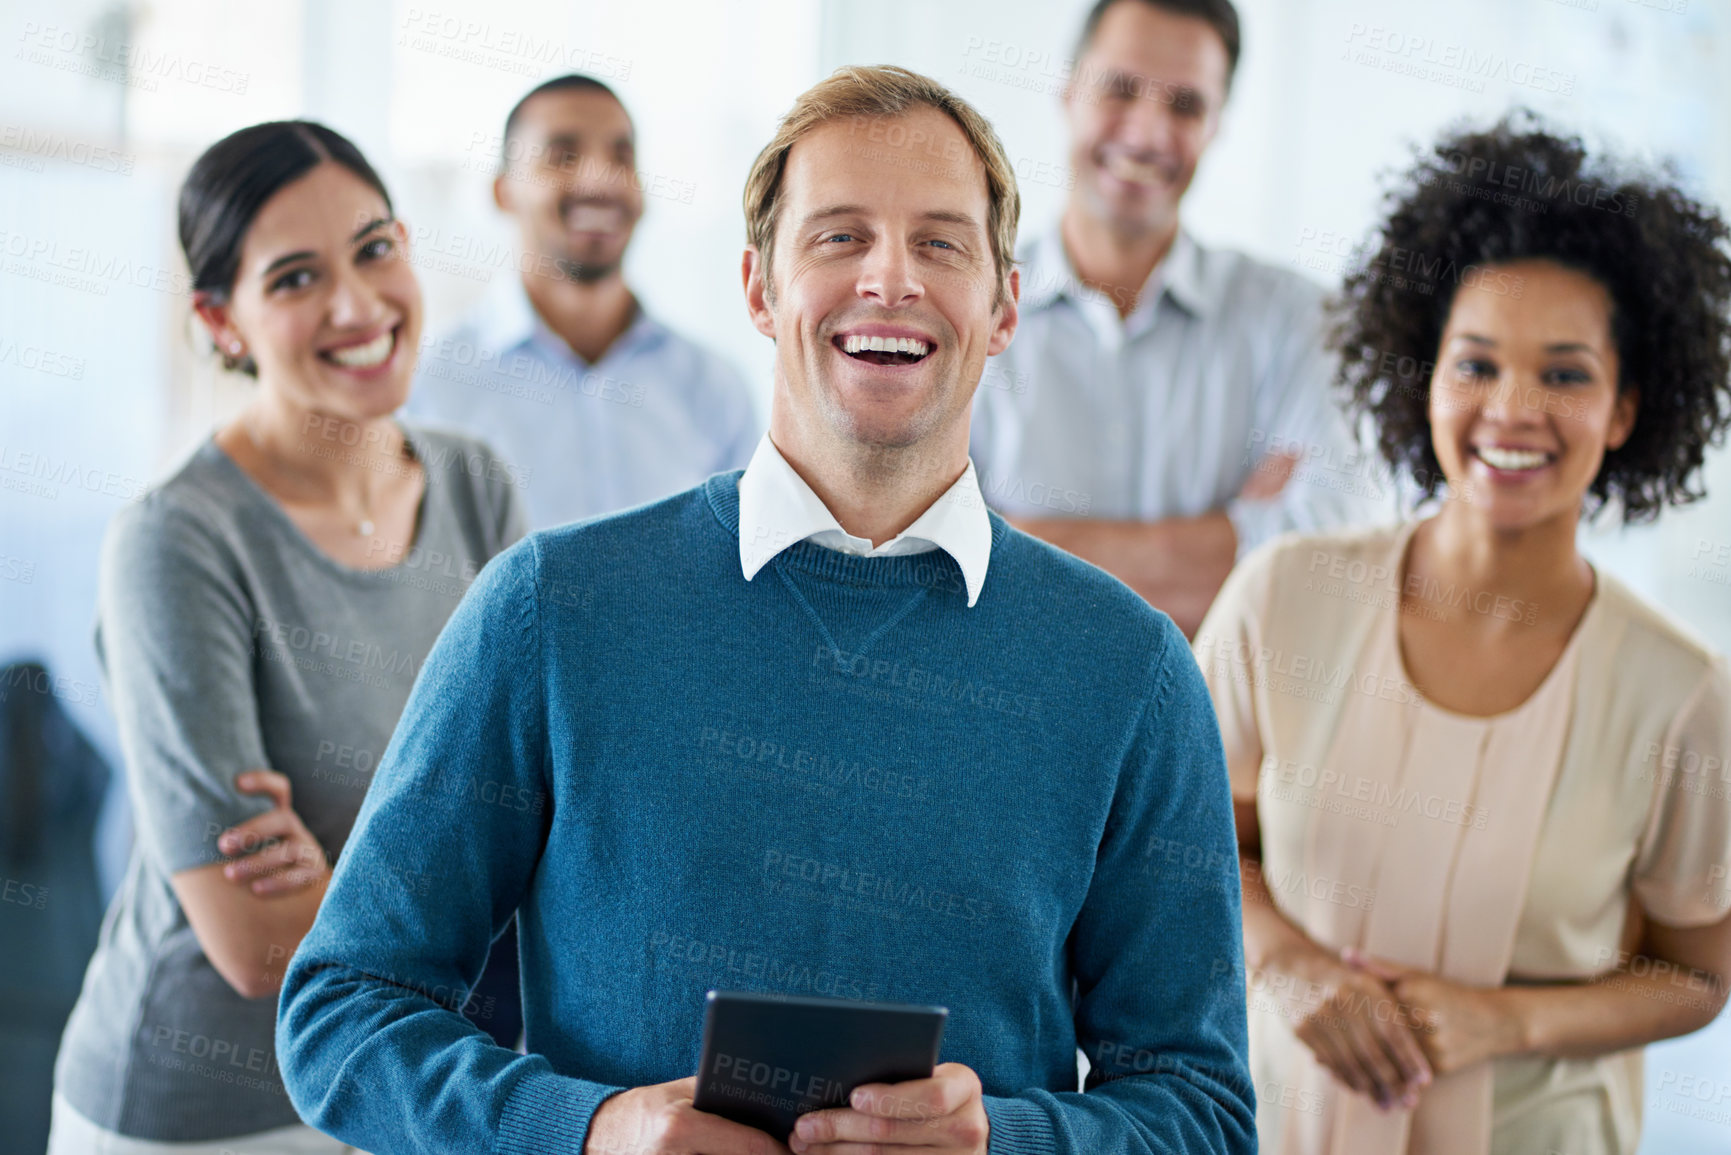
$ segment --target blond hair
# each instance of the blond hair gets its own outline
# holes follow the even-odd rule
[[[897,66],[850,66],[841,68],[800,96],[781,120],[775,136],[757,156],[746,181],[743,199],[748,242],[761,253],[767,287],[775,232],[780,212],[782,178],[791,149],[801,138],[821,126],[843,118],[893,118],[923,105],[949,116],[962,131],[985,170],[989,205],[986,225],[995,266],[997,284],[995,306],[1008,299],[1008,278],[1012,267],[1020,204],[1014,170],[994,129],[978,111],[935,80]]]

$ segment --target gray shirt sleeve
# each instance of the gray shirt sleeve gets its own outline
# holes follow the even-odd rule
[[[251,608],[234,559],[215,532],[193,512],[159,496],[123,510],[112,522],[102,550],[99,576],[97,646],[125,757],[139,846],[166,875],[224,860],[215,843],[220,832],[271,807],[267,797],[240,794],[233,781],[240,771],[267,766],[257,710],[252,661]]]

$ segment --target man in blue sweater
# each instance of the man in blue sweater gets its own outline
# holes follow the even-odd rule
[[[296,1106],[313,1125],[377,1155],[424,1151],[772,1155],[782,1143],[691,1106],[705,991],[714,987],[942,1004],[951,1009],[942,1062],[929,1080],[857,1089],[847,1106],[806,1115],[789,1143],[799,1155],[950,1151],[979,1153],[1254,1152],[1235,853],[1227,776],[1207,692],[1181,633],[1116,579],[1015,530],[985,509],[968,453],[970,404],[986,357],[1005,348],[1015,330],[1017,194],[1010,164],[984,118],[933,81],[896,68],[842,69],[799,99],[747,179],[744,288],[753,324],[777,343],[771,428],[748,467],[651,506],[530,536],[484,570],[429,656],[310,932],[288,967],[278,1017],[281,1072]],[[528,1055],[500,1048],[456,1013],[512,913],[518,914]],[[1078,1088],[1077,1046],[1091,1065]]]

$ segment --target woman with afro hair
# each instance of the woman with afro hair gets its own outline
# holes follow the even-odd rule
[[[1702,456],[1731,422],[1731,268],[1724,221],[1668,183],[1589,157],[1582,145],[1515,114],[1486,131],[1457,131],[1423,154],[1390,198],[1384,223],[1345,282],[1335,337],[1352,406],[1375,427],[1381,457],[1425,494],[1424,514],[1394,527],[1277,540],[1242,561],[1204,621],[1195,646],[1218,711],[1232,780],[1243,868],[1250,1027],[1262,1149],[1272,1155],[1531,1155],[1628,1155],[1639,1142],[1643,1045],[1703,1028],[1723,1006],[1731,973],[1731,684],[1723,657],[1576,551],[1578,522],[1608,509],[1630,523],[1699,497]]]

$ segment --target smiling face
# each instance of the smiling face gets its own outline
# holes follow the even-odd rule
[[[1229,63],[1226,46],[1218,32],[1203,20],[1128,0],[1108,7],[1078,62],[1063,101],[1071,137],[1070,165],[1076,177],[1075,202],[1090,215],[1127,234],[1163,231],[1176,225],[1179,202],[1192,181],[1199,160],[1216,133],[1227,91]]]
[[[1611,330],[1612,301],[1602,284],[1587,275],[1545,260],[1514,262],[1487,270],[1511,276],[1483,276],[1457,291],[1442,337],[1430,391],[1429,414],[1434,452],[1451,489],[1500,530],[1526,529],[1553,518],[1577,520],[1587,491],[1608,451],[1624,444],[1632,430],[1639,398],[1632,388],[1619,392],[1619,360]],[[1509,295],[1509,283],[1521,285],[1520,296]]]
[[[377,190],[343,166],[326,161],[277,191],[260,210],[245,235],[234,283],[225,305],[201,300],[197,307],[221,350],[238,340],[257,365],[260,385],[294,406],[357,422],[387,415],[401,406],[408,394],[422,322],[422,296],[407,259],[406,234]]]
[[[919,107],[902,116],[876,121],[833,121],[813,129],[791,148],[784,172],[769,286],[758,251],[748,248],[744,263],[747,299],[755,327],[776,341],[776,392],[771,424],[779,444],[823,438],[832,444],[892,450],[927,444],[966,454],[969,407],[986,358],[1007,346],[1017,321],[1013,295],[995,308],[999,281],[987,229],[989,202],[984,169],[957,123],[935,108]],[[903,140],[927,142],[919,150],[882,143]]]
[[[635,172],[635,137],[631,121],[619,101],[605,91],[554,90],[531,98],[520,111],[507,149],[508,171],[495,180],[495,202],[518,221],[525,250],[547,256],[564,277],[591,284],[618,273],[635,226],[643,211],[643,200]]]

